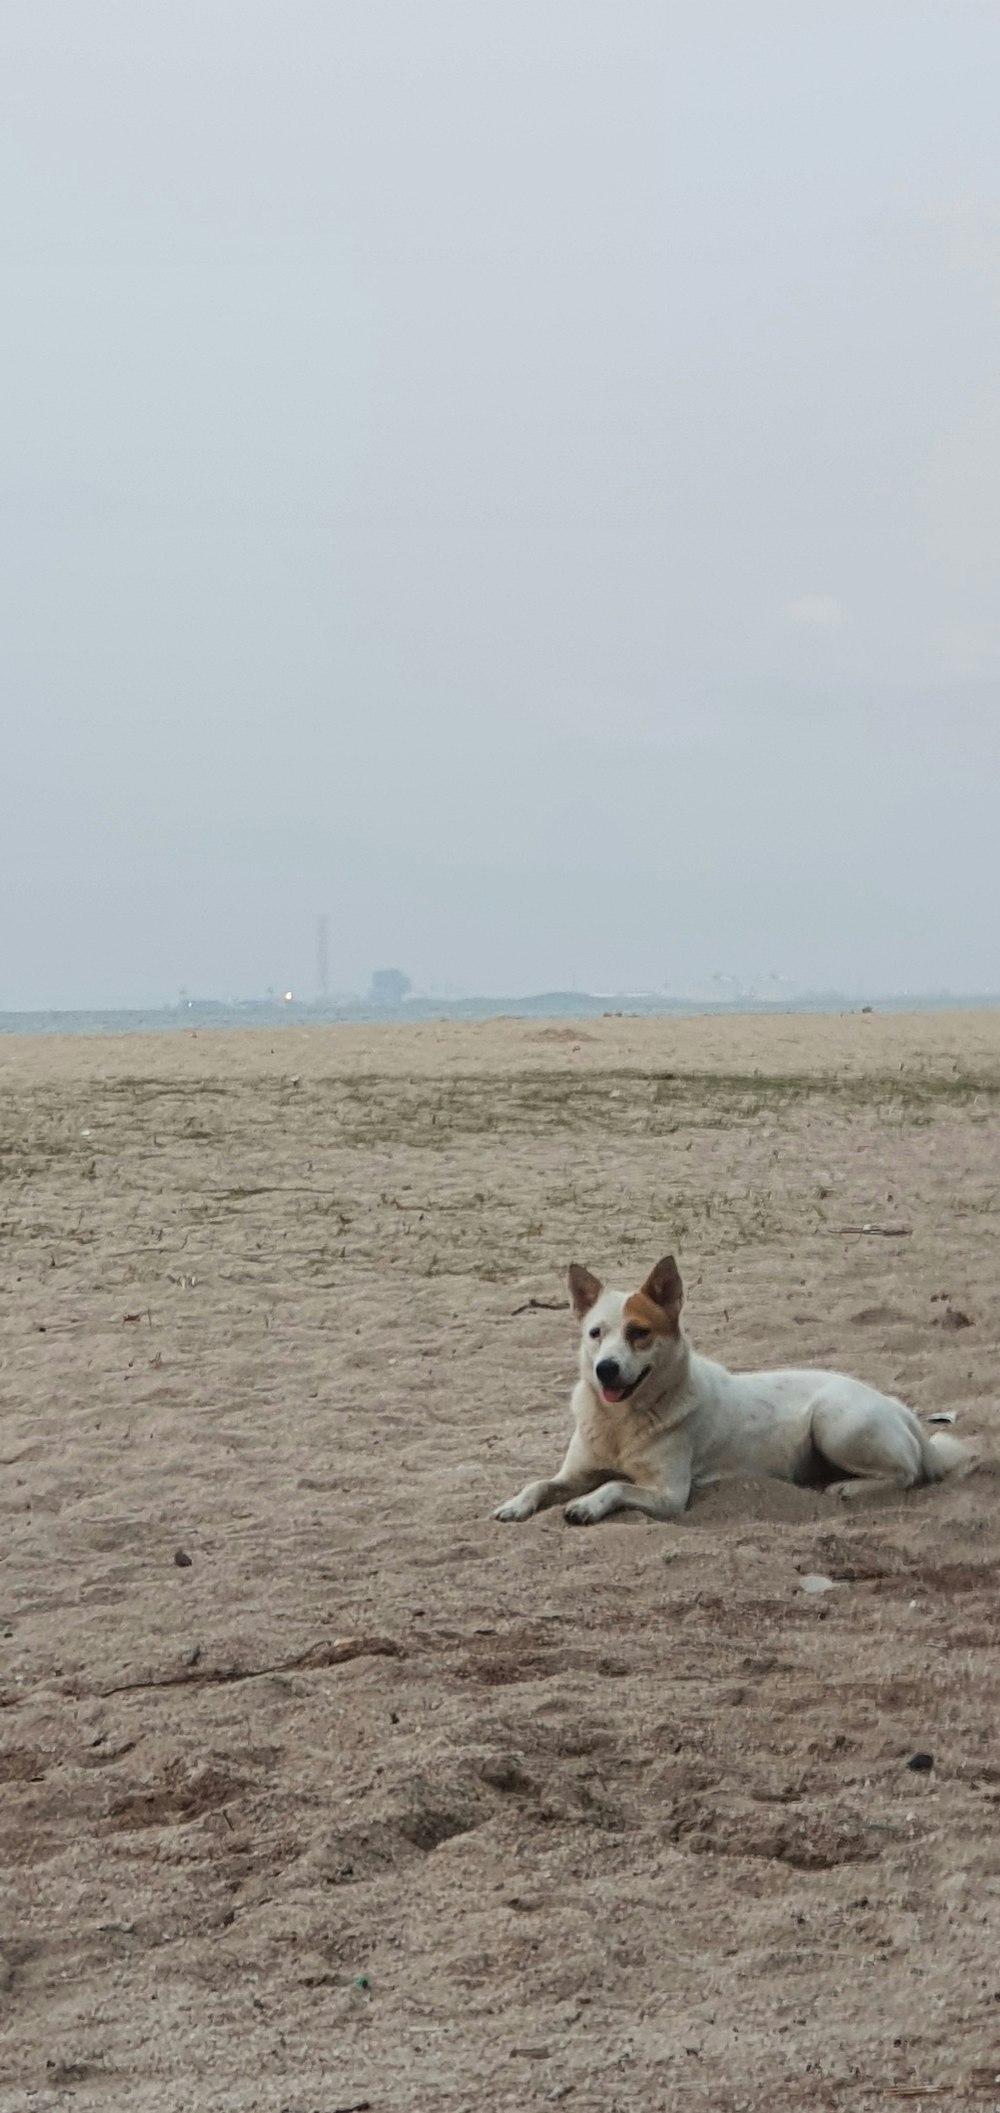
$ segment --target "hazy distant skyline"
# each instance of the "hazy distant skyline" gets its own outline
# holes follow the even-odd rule
[[[314,992],[316,913],[328,912],[330,988],[366,989],[374,967],[398,962],[424,990],[647,989],[777,973],[813,989],[997,989],[1000,721],[1000,3],[690,0],[7,0],[0,19],[0,237],[5,291],[0,377],[4,802],[0,1009],[156,1002],[177,993]]]

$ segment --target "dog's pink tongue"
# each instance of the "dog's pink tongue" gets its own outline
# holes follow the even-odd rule
[[[612,1405],[619,1403],[624,1397],[624,1390],[604,1387],[602,1390],[604,1400],[607,1404]]]

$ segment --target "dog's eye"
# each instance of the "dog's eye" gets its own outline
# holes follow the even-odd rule
[[[590,1340],[598,1340],[600,1337],[602,1332],[601,1327],[598,1325],[593,1327],[589,1331]]]
[[[631,1348],[639,1350],[648,1346],[651,1339],[651,1331],[633,1328],[628,1331],[627,1339]]]

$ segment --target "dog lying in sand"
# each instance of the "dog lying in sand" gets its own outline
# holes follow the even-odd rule
[[[532,1482],[494,1513],[502,1521],[524,1521],[542,1509],[562,1503],[567,1523],[588,1526],[617,1511],[633,1509],[663,1521],[683,1515],[693,1489],[732,1475],[754,1475],[819,1486],[839,1478],[881,1478],[903,1488],[939,1480],[966,1465],[966,1449],[950,1436],[926,1434],[911,1408],[851,1377],[817,1370],[784,1370],[739,1375],[691,1351],[680,1324],[683,1284],[673,1256],[659,1261],[639,1291],[629,1294],[606,1288],[579,1264],[568,1271],[572,1305],[582,1325],[580,1376],[571,1400],[575,1427],[566,1457],[555,1478]]]

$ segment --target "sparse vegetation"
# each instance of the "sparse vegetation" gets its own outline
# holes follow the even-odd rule
[[[638,1255],[666,1229],[679,1247],[736,1251],[750,1242],[787,1244],[853,1222],[867,1207],[862,1197],[848,1209],[828,1182],[791,1179],[783,1170],[791,1155],[822,1162],[845,1127],[860,1135],[900,1133],[945,1121],[988,1124],[998,1113],[1000,1073],[939,1066],[852,1073],[594,1068],[577,1071],[524,1067],[487,1072],[334,1073],[297,1080],[261,1075],[249,1090],[215,1077],[168,1079],[132,1074],[9,1101],[0,1152],[0,1193],[7,1250],[37,1241],[91,1244],[111,1187],[127,1204],[133,1244],[117,1261],[117,1279],[153,1291],[177,1233],[201,1270],[254,1284],[280,1246],[283,1273],[320,1284],[376,1263],[415,1278],[457,1276],[491,1283],[561,1269],[601,1197],[601,1247]],[[995,1216],[996,1190],[962,1196],[962,1211]],[[692,1155],[698,1139],[699,1175],[691,1180]]]

